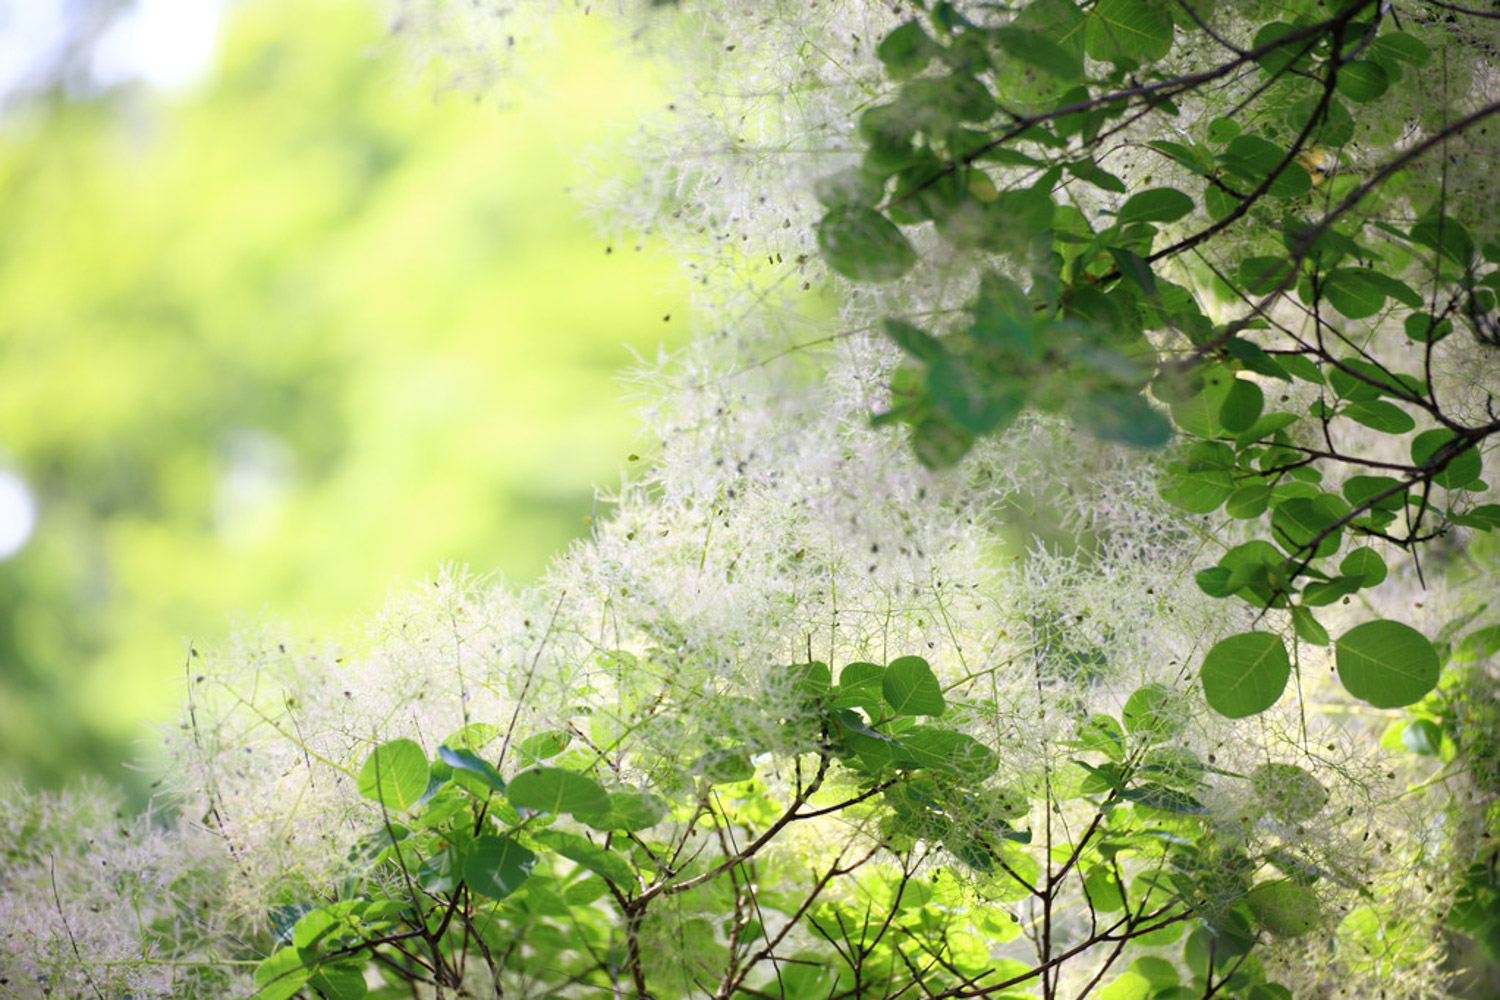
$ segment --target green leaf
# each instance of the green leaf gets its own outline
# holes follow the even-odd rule
[[[1372,50],[1376,53],[1406,64],[1419,67],[1424,65],[1430,60],[1430,51],[1427,45],[1414,36],[1400,31],[1386,31],[1379,35],[1372,44]]]
[[[529,876],[538,859],[536,855],[511,837],[485,835],[476,838],[469,844],[465,854],[463,870],[465,883],[474,892],[495,899],[501,899],[516,891]]]
[[[1500,625],[1492,625],[1477,630],[1467,635],[1453,647],[1453,661],[1461,663],[1475,662],[1488,659],[1500,650]]]
[[[1482,460],[1477,448],[1471,447],[1452,458],[1442,472],[1433,477],[1434,484],[1450,489],[1466,488],[1479,478],[1482,472]],[[1411,454],[1413,462],[1420,466],[1425,465],[1438,451],[1457,438],[1454,432],[1444,428],[1437,428],[1418,434],[1411,443]]]
[[[550,767],[536,767],[516,775],[509,784],[506,794],[508,800],[515,808],[550,814],[575,813],[602,814],[610,811],[609,795],[597,782],[582,774],[567,769]]]
[[[998,48],[1013,58],[1038,68],[1066,82],[1083,79],[1083,64],[1078,55],[1041,33],[1010,26],[992,28],[988,35]]]
[[[578,813],[577,818],[593,828],[604,831],[619,830],[634,832],[647,829],[658,824],[667,813],[668,805],[664,799],[651,793],[633,791],[609,792],[610,810],[601,814]]]
[[[1170,51],[1173,38],[1173,24],[1157,5],[1146,0],[1100,0],[1089,16],[1085,34],[1087,52],[1091,57],[1102,61],[1143,63],[1161,59]]]
[[[1467,268],[1471,263],[1474,253],[1474,242],[1467,230],[1458,222],[1452,218],[1437,212],[1429,212],[1412,228],[1411,237],[1414,242],[1440,252],[1445,257],[1462,268]]]
[[[1246,896],[1251,911],[1264,928],[1279,936],[1299,936],[1313,929],[1321,918],[1316,895],[1292,880],[1282,879],[1258,884]]]
[[[1239,433],[1253,426],[1260,416],[1264,403],[1264,394],[1259,385],[1249,380],[1236,378],[1232,382],[1218,416],[1218,422],[1224,429],[1233,433]]]
[[[1296,273],[1295,264],[1286,256],[1253,256],[1241,261],[1238,272],[1240,282],[1249,293],[1255,295],[1265,295],[1281,287],[1289,286]]]
[[[1440,671],[1440,663],[1436,650],[1428,639],[1410,626],[1387,620],[1377,620],[1356,626],[1343,634],[1335,643],[1337,670],[1341,681],[1350,694],[1378,708],[1399,708],[1418,701],[1436,686]]]
[[[323,1000],[360,1000],[367,995],[368,991],[363,972],[363,965],[359,962],[345,962],[322,965],[311,979],[308,985],[319,993]]]
[[[889,664],[882,680],[882,690],[886,702],[897,715],[916,715],[941,716],[946,708],[940,685],[926,660],[916,656],[906,656],[894,660]]]
[[[893,79],[903,79],[914,75],[924,69],[938,48],[926,34],[919,22],[909,21],[896,28],[876,46],[876,55]]]
[[[1187,707],[1182,698],[1165,685],[1158,683],[1150,683],[1139,688],[1128,698],[1122,710],[1121,718],[1126,731],[1157,741],[1168,739],[1180,732],[1187,721]]]
[[[1116,193],[1123,193],[1127,190],[1123,181],[1113,174],[1100,168],[1092,157],[1064,164],[1067,172],[1080,179],[1104,190]]]
[[[1314,498],[1293,498],[1279,503],[1272,514],[1271,525],[1274,539],[1289,554],[1300,554],[1318,538],[1315,554],[1318,558],[1330,555],[1339,549],[1343,528],[1332,529],[1333,525],[1349,512],[1340,497],[1330,494],[1321,494]]]
[[[408,739],[397,739],[378,746],[366,760],[357,778],[357,787],[361,795],[380,802],[389,810],[406,811],[412,808],[426,792],[429,778],[429,765],[425,754],[417,743]]]
[[[1281,198],[1296,198],[1306,194],[1312,190],[1311,174],[1294,160],[1282,165],[1287,155],[1287,149],[1258,135],[1244,134],[1233,139],[1219,158],[1225,170],[1257,187],[1280,166],[1280,171],[1267,189],[1269,196]]]
[[[472,773],[479,777],[484,784],[496,791],[505,792],[506,784],[496,768],[478,755],[468,750],[451,748],[447,746],[439,746],[438,755],[440,759],[455,769]]]
[[[1162,447],[1170,440],[1172,428],[1169,420],[1140,393],[1126,389],[1115,391],[1103,390],[1082,396],[1072,402],[1070,412],[1075,421],[1096,438],[1146,449]]]
[[[1340,573],[1358,579],[1363,587],[1376,586],[1384,580],[1387,574],[1386,564],[1378,552],[1368,547],[1361,547],[1352,550],[1344,556],[1340,564]]]
[[[548,830],[533,835],[536,842],[553,850],[615,884],[629,886],[637,883],[636,873],[628,861],[619,853],[594,844],[585,837],[568,831]]]
[[[1272,493],[1271,487],[1264,483],[1257,483],[1237,488],[1224,503],[1225,511],[1229,516],[1242,520],[1258,517],[1267,509]]]
[[[919,360],[931,362],[943,353],[945,349],[940,341],[927,332],[904,320],[896,318],[886,318],[881,322],[888,337],[900,348]]]
[[[1006,378],[1002,380],[988,378],[967,358],[944,352],[931,360],[927,373],[927,389],[933,409],[965,432],[975,435],[982,435],[1007,427],[1025,407],[1027,385],[1020,379]]]
[[[1323,809],[1329,800],[1329,793],[1311,774],[1294,764],[1269,763],[1257,767],[1250,777],[1252,788],[1266,810],[1282,822],[1297,823],[1311,819]]]
[[[1418,343],[1438,343],[1453,331],[1452,320],[1437,318],[1425,313],[1411,313],[1405,318],[1404,327],[1408,339]]]
[[[1318,622],[1313,614],[1306,606],[1292,606],[1291,611],[1293,626],[1296,633],[1302,640],[1316,646],[1328,646],[1330,639],[1329,635],[1324,627]]]
[[[1437,756],[1441,753],[1443,736],[1442,729],[1430,719],[1417,719],[1408,724],[1402,732],[1402,745],[1411,752],[1426,756]]]
[[[1351,505],[1362,506],[1373,498],[1382,494],[1390,494],[1373,504],[1373,509],[1378,510],[1398,511],[1406,507],[1406,496],[1403,482],[1390,477],[1380,476],[1352,476],[1343,484],[1342,492]]]
[[[883,703],[882,683],[886,668],[878,664],[858,661],[846,665],[840,672],[839,683],[832,706],[836,708],[858,707],[873,710],[879,710]]]
[[[254,980],[258,988],[254,996],[255,1000],[290,1000],[312,977],[315,968],[309,963],[317,962],[317,955],[296,948],[284,947],[274,952],[255,967]]]
[[[1335,85],[1339,93],[1355,102],[1366,103],[1376,100],[1384,94],[1390,85],[1389,75],[1379,63],[1365,60],[1355,60],[1343,64],[1339,67]]]
[[[1206,699],[1214,710],[1229,718],[1243,718],[1263,712],[1275,704],[1283,692],[1291,670],[1290,660],[1284,644],[1278,636],[1264,632],[1250,632],[1229,637],[1216,644],[1205,657],[1200,673]]]
[[[946,769],[971,782],[980,782],[994,774],[999,765],[999,757],[992,749],[964,733],[932,727],[918,727],[901,736],[898,741],[907,753],[922,767]]]
[[[1362,319],[1374,315],[1385,306],[1386,294],[1379,284],[1369,279],[1366,271],[1352,268],[1335,268],[1326,275],[1321,290],[1335,309],[1350,319]]]
[[[1345,416],[1363,425],[1382,432],[1392,434],[1403,434],[1415,428],[1415,421],[1409,413],[1393,403],[1378,399],[1351,403],[1340,411]]]
[[[870,208],[841,207],[830,211],[817,225],[817,242],[824,259],[833,270],[847,278],[857,281],[882,282],[894,280],[902,276],[916,263],[917,257],[906,237],[889,219]]]
[[[958,463],[973,445],[973,435],[947,420],[930,418],[919,421],[911,428],[911,446],[915,456],[921,464],[932,469],[947,469]]]
[[[570,744],[573,738],[571,733],[559,730],[554,730],[536,734],[520,741],[516,747],[519,756],[528,764],[536,764],[562,753]]]
[[[1239,123],[1232,118],[1226,117],[1216,117],[1209,122],[1207,128],[1207,139],[1218,146],[1230,141],[1241,133],[1242,129]]]
[[[1120,225],[1142,222],[1173,222],[1193,211],[1194,203],[1190,196],[1176,188],[1160,187],[1139,192],[1128,199],[1120,209],[1117,218]]]

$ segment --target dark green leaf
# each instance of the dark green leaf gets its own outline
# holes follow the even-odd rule
[[[1142,191],[1130,197],[1119,210],[1118,222],[1122,225],[1139,222],[1172,222],[1190,213],[1194,206],[1192,198],[1176,188],[1160,187]]]
[[[1436,651],[1428,639],[1410,626],[1387,620],[1377,620],[1356,626],[1343,634],[1335,644],[1337,669],[1340,679],[1350,694],[1378,708],[1398,708],[1418,701],[1436,686],[1440,670],[1440,662]]]
[[[309,982],[309,986],[317,992],[325,1000],[360,1000],[367,995],[368,989],[364,976],[362,963],[358,962],[321,964],[316,973]]]
[[[484,835],[477,838],[468,845],[464,861],[464,881],[473,892],[495,899],[503,898],[516,891],[529,876],[537,860],[536,855],[511,837]]]
[[[1173,24],[1156,4],[1143,0],[1100,0],[1089,17],[1086,29],[1086,45],[1089,56],[1102,61],[1142,63],[1162,59],[1170,50],[1173,38]]]
[[[617,852],[594,844],[585,837],[568,831],[548,830],[533,835],[536,842],[557,851],[561,855],[579,864],[616,885],[629,886],[637,883],[635,871],[627,860]]]
[[[896,318],[885,318],[882,324],[887,336],[899,347],[919,360],[932,361],[944,352],[944,347],[940,341],[927,332],[904,320]]]
[[[438,747],[438,757],[456,770],[461,770],[476,774],[487,786],[502,793],[506,786],[504,781],[495,767],[471,751],[442,746]]]
[[[1243,259],[1239,267],[1239,278],[1246,291],[1254,295],[1265,295],[1278,288],[1289,286],[1296,272],[1294,264],[1287,256],[1257,256]]]
[[[1233,492],[1225,502],[1225,511],[1229,516],[1239,519],[1251,519],[1259,516],[1267,509],[1271,496],[1271,487],[1264,483],[1256,483],[1240,487]]]
[[[1467,230],[1457,221],[1440,213],[1430,212],[1412,228],[1411,237],[1414,242],[1440,252],[1445,257],[1462,268],[1468,268],[1474,254],[1474,242]]]
[[[1363,425],[1384,433],[1403,434],[1415,428],[1415,421],[1407,411],[1392,403],[1379,399],[1351,403],[1341,411],[1343,415]]]
[[[1362,319],[1374,315],[1385,306],[1386,294],[1379,284],[1369,279],[1367,270],[1351,268],[1335,268],[1325,276],[1321,290],[1328,300],[1340,313],[1351,319]]]
[[[1076,53],[1062,46],[1044,34],[1012,26],[1003,26],[991,30],[990,35],[996,46],[1011,57],[1036,67],[1066,82],[1083,78],[1083,62]]]
[[[1428,756],[1438,756],[1441,752],[1443,735],[1442,730],[1435,722],[1427,719],[1417,719],[1408,724],[1402,732],[1402,743],[1405,748],[1417,754]]]
[[[928,468],[937,469],[949,468],[961,460],[972,446],[973,436],[948,420],[924,419],[915,424],[911,431],[911,446],[918,461]]]
[[[1232,636],[1217,643],[1205,657],[1200,673],[1206,699],[1214,710],[1229,718],[1243,718],[1263,712],[1275,704],[1283,692],[1291,670],[1290,660],[1282,640],[1271,633],[1251,632]]]
[[[909,21],[896,28],[877,45],[876,55],[891,76],[897,80],[915,75],[926,67],[937,47],[927,35],[920,24],[915,21]]]
[[[817,225],[817,237],[819,248],[828,264],[837,273],[856,281],[884,282],[899,278],[916,263],[917,257],[906,237],[889,219],[872,209],[843,207],[829,212]]]
[[[1264,403],[1264,394],[1259,385],[1249,380],[1235,378],[1232,383],[1218,414],[1218,424],[1231,433],[1237,433],[1247,430],[1259,419]]]
[[[1386,92],[1390,84],[1389,76],[1380,63],[1366,60],[1356,60],[1345,63],[1339,67],[1336,82],[1338,92],[1353,101],[1364,103],[1376,100]]]
[[[1446,467],[1432,479],[1435,484],[1450,489],[1463,489],[1474,483],[1482,473],[1482,461],[1478,450],[1472,446],[1450,458]],[[1413,463],[1423,467],[1436,456],[1440,450],[1448,448],[1456,438],[1455,433],[1441,427],[1418,434],[1412,441],[1411,452]]]
[[[946,706],[939,683],[926,660],[916,656],[905,656],[892,661],[888,666],[882,680],[883,695],[887,703],[897,715],[915,715],[942,716]]]

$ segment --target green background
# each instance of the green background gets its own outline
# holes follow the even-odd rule
[[[185,95],[126,89],[86,100],[44,96],[0,123],[0,466],[22,475],[38,502],[38,526],[27,547],[0,565],[0,775],[58,787],[93,774],[127,782],[138,799],[150,777],[151,723],[173,718],[188,642],[213,646],[240,621],[266,617],[337,636],[389,592],[453,562],[523,582],[588,526],[596,484],[613,484],[638,441],[633,410],[617,380],[637,349],[648,357],[685,334],[683,284],[665,260],[626,237],[611,253],[564,188],[589,176],[582,164],[659,97],[638,66],[581,18],[564,27],[546,52],[529,52],[525,91],[502,87],[499,101],[479,101],[391,41],[369,4],[304,0],[250,3],[230,11],[215,75]]]

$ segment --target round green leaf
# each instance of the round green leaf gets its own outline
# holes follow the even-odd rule
[[[927,715],[936,717],[942,715],[946,707],[940,686],[928,663],[920,657],[908,656],[896,659],[889,664],[882,680],[882,691],[887,703],[897,715]]]
[[[1291,664],[1284,644],[1278,636],[1265,632],[1250,632],[1229,637],[1216,644],[1205,657],[1200,673],[1206,699],[1214,710],[1229,718],[1244,718],[1267,710],[1280,698],[1290,674]]]
[[[824,258],[832,269],[845,277],[858,281],[883,282],[899,278],[915,264],[917,257],[908,240],[891,221],[873,209],[856,207],[840,207],[829,212],[817,225],[817,242]]]
[[[537,860],[535,854],[510,837],[487,835],[476,838],[468,847],[464,861],[464,880],[470,889],[482,895],[497,899],[510,895],[527,879]]]
[[[1352,550],[1341,560],[1340,569],[1341,574],[1359,579],[1362,587],[1376,586],[1384,580],[1387,574],[1387,567],[1382,557],[1373,548],[1361,547]]]
[[[1280,936],[1296,936],[1306,933],[1316,925],[1320,917],[1316,896],[1290,880],[1283,879],[1258,884],[1247,894],[1247,902],[1256,919],[1269,931]]]
[[[1388,89],[1390,81],[1387,72],[1378,62],[1357,60],[1346,63],[1339,67],[1336,82],[1336,87],[1339,93],[1353,101],[1362,103],[1376,100]]]
[[[1337,670],[1341,681],[1350,694],[1378,708],[1396,708],[1415,703],[1433,689],[1439,677],[1440,663],[1436,650],[1428,639],[1410,626],[1387,620],[1377,620],[1354,627],[1342,635],[1335,644]]]
[[[397,739],[378,746],[366,760],[357,778],[357,787],[360,794],[383,804],[389,810],[406,811],[416,804],[427,789],[429,774],[428,760],[418,744],[408,739]]]
[[[584,775],[562,768],[539,767],[517,774],[506,790],[507,798],[513,806],[535,812],[604,814],[609,812],[611,804],[607,792],[596,782]]]
[[[1236,378],[1232,382],[1228,393],[1219,411],[1218,422],[1224,429],[1237,434],[1251,427],[1260,416],[1264,403],[1264,393],[1259,385],[1249,380]]]

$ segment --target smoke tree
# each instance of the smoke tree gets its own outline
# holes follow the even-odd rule
[[[1500,421],[1500,230],[1493,215],[1500,19],[1442,2],[1129,0],[874,4],[680,3],[613,9],[642,57],[678,73],[676,97],[638,132],[634,179],[605,178],[585,198],[604,224],[669,245],[698,280],[697,342],[642,378],[649,438],[592,540],[561,557],[541,584],[521,591],[445,573],[386,608],[359,649],[327,649],[268,628],[191,658],[160,816],[116,820],[101,795],[8,798],[0,988],[21,996],[479,996],[1081,998],[1441,997],[1457,986],[1447,948],[1460,931],[1497,946],[1493,834],[1497,767],[1494,493],[1483,477]],[[504,70],[557,14],[412,0],[397,22],[461,74]]]

